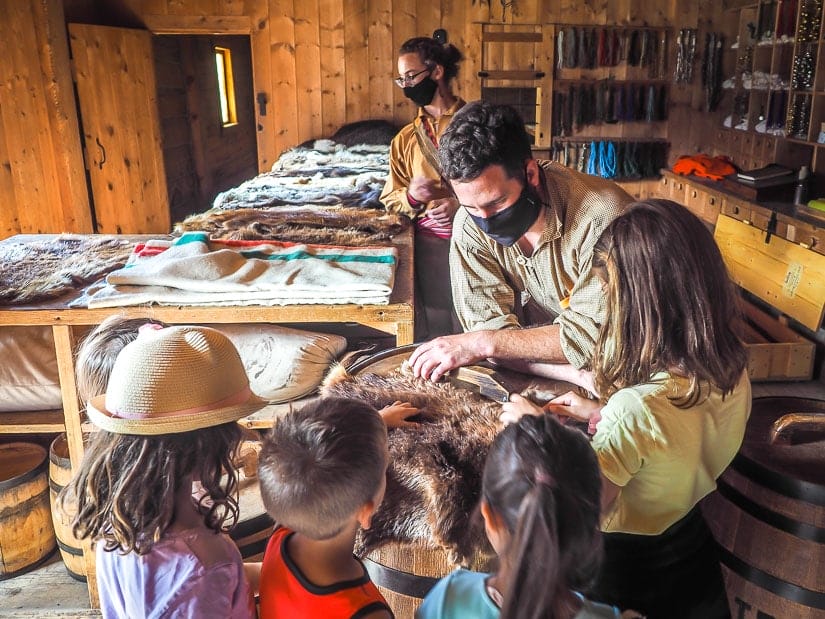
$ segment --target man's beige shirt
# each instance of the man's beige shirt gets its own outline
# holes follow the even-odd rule
[[[456,312],[465,331],[519,327],[520,308],[530,300],[555,317],[554,322],[560,325],[561,346],[566,359],[577,368],[585,367],[590,361],[599,327],[604,320],[606,305],[600,279],[590,271],[594,244],[605,227],[632,201],[631,197],[613,182],[574,171],[554,162],[539,161],[548,202],[544,205],[546,224],[534,254],[526,257],[517,244],[506,248],[490,238],[478,228],[462,207],[455,216],[450,258],[450,271]]]
[[[411,207],[406,197],[407,189],[413,177],[423,177],[437,181],[440,187],[442,182],[439,172],[427,161],[418,142],[415,127],[426,121],[435,131],[436,139],[439,140],[450,123],[455,113],[466,104],[460,97],[439,119],[433,118],[421,107],[415,120],[402,128],[392,141],[390,151],[390,171],[380,198],[388,212],[403,214],[413,219],[422,212]]]

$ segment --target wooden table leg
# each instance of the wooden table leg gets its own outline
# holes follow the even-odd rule
[[[64,418],[72,472],[76,472],[82,460],[84,451],[80,406],[79,405],[74,365],[74,346],[75,340],[71,325],[52,325],[61,390]],[[95,573],[95,560],[94,551],[88,541],[84,540],[82,544],[91,608],[100,608]]]

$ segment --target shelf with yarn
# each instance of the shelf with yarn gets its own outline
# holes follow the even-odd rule
[[[626,138],[610,138],[587,136],[554,138],[548,157],[556,162],[579,171],[617,181],[631,181],[658,177],[661,169],[667,166],[668,141],[664,139]]]
[[[586,140],[650,140],[663,139],[667,134],[667,120],[671,82],[667,66],[671,29],[667,27],[603,26],[568,24],[556,24],[556,60],[553,72],[552,140],[555,145],[561,139]]]

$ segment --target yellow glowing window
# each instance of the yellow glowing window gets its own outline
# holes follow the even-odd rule
[[[230,49],[219,47],[215,47],[215,54],[222,127],[229,126],[237,123],[231,55]]]

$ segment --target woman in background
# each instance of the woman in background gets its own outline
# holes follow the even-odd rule
[[[442,44],[430,37],[416,37],[406,41],[399,49],[397,86],[403,89],[405,96],[418,106],[418,113],[414,121],[403,127],[392,141],[390,155],[390,173],[380,199],[388,211],[408,216],[415,223],[416,341],[458,332],[460,328],[452,304],[448,260],[452,223],[458,204],[448,184],[442,179],[438,155],[438,142],[455,113],[466,103],[453,93],[451,84],[457,73],[462,54],[453,44]]]

